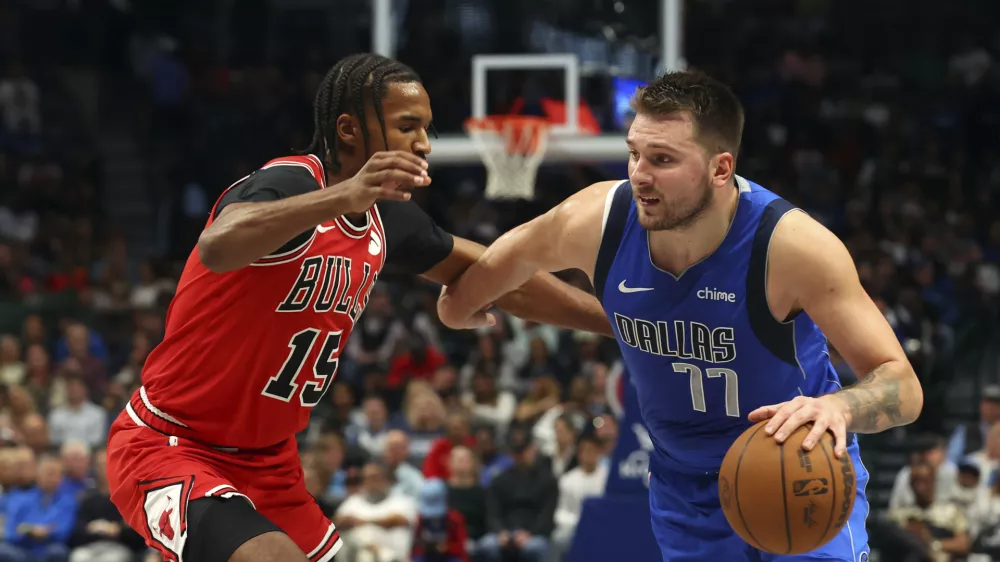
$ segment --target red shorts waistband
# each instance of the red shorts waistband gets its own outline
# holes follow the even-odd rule
[[[264,454],[273,452],[286,444],[286,440],[267,447],[254,449],[231,447],[213,444],[201,439],[196,431],[181,421],[156,407],[149,399],[144,387],[140,387],[132,396],[125,408],[126,412],[135,424],[161,433],[166,436],[186,439],[198,444],[224,452]]]

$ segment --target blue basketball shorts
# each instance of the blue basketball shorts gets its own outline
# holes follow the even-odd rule
[[[685,474],[666,469],[653,471],[650,480],[650,501],[652,530],[660,547],[664,562],[793,562],[820,561],[867,562],[869,554],[868,537],[865,524],[869,511],[865,488],[870,476],[861,461],[859,449],[856,443],[847,449],[854,463],[857,483],[857,494],[853,511],[846,525],[836,537],[818,550],[803,555],[776,555],[762,552],[750,546],[735,533],[727,521],[719,503],[717,474]]]

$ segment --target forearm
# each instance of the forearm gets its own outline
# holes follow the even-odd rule
[[[506,234],[491,246],[453,282],[444,281],[449,287],[442,300],[447,302],[447,313],[440,318],[448,325],[459,326],[489,302],[512,314],[524,319],[571,329],[579,329],[613,336],[610,325],[597,298],[558,280],[545,270],[551,265],[546,258],[547,248],[530,240],[531,233],[523,225]]]
[[[346,208],[345,201],[337,195],[337,185],[325,189],[276,201],[256,203],[246,203],[225,212],[203,232],[198,241],[199,256],[203,264],[217,274],[241,268],[273,252],[290,240],[326,221],[343,214]]]
[[[496,300],[494,304],[503,310],[523,319],[570,329],[578,329],[614,337],[609,321],[599,301],[593,296],[568,284],[562,282],[549,273],[536,273],[526,283]]]
[[[834,396],[840,399],[846,405],[848,416],[847,431],[858,433],[877,433],[898,426],[909,424],[916,420],[922,408],[923,396],[919,382],[908,362],[904,360],[898,360],[885,363],[864,376],[856,385],[837,392]]]
[[[459,271],[456,280],[441,280],[448,288],[442,296],[439,311],[442,321],[447,325],[454,327],[461,325],[489,302],[499,305],[506,295],[528,282],[541,269],[535,263],[517,258],[516,251],[515,230],[505,235],[484,251],[478,258],[470,256],[474,261],[463,271]]]

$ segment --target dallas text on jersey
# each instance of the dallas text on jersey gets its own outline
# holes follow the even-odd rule
[[[734,334],[734,328],[725,326],[712,328],[706,325],[695,321],[675,320],[671,322],[665,321],[651,321],[639,318],[631,318],[615,312],[614,317],[619,337],[624,344],[650,354],[681,359],[693,359],[710,363],[726,363],[734,361],[736,357],[736,346]]]

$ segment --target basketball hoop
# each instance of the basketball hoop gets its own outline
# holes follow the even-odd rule
[[[500,115],[466,119],[466,129],[487,170],[488,176],[485,194],[488,199],[533,199],[535,179],[545,152],[550,126],[549,122],[543,118],[517,115]]]

